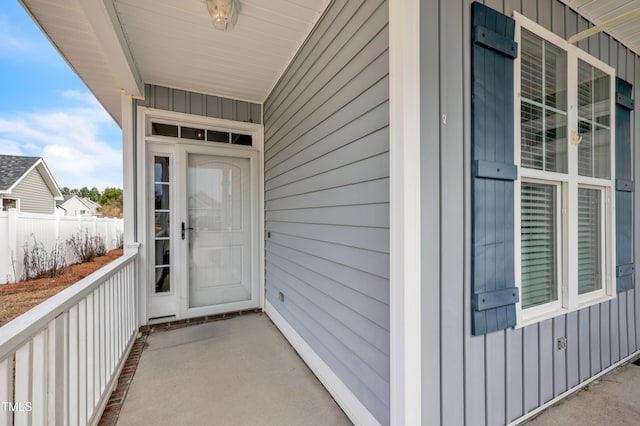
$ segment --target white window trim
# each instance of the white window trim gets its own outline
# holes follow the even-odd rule
[[[416,0],[389,0],[389,49],[390,189],[390,402],[390,424],[423,424],[422,393],[423,389],[422,370],[425,354],[422,349],[423,332],[422,328],[421,211],[421,187],[419,177],[421,172],[420,141],[421,119],[420,112],[420,54],[420,2]]]
[[[550,183],[558,185],[558,206],[562,208],[558,246],[558,274],[561,279],[558,284],[558,301],[523,309],[520,300],[516,305],[516,329],[592,305],[616,298],[615,251],[615,78],[615,69],[580,49],[533,21],[514,11],[513,16],[516,22],[515,38],[518,43],[518,55],[514,62],[514,158],[518,173],[518,177],[514,184],[514,243],[515,287],[521,288],[521,184],[524,179],[533,182]],[[567,127],[567,135],[578,128],[578,116],[575,103],[577,96],[577,65],[579,59],[609,74],[611,78],[610,108],[611,112],[610,129],[611,138],[610,147],[610,180],[578,176],[577,169],[577,147],[570,143],[568,147],[568,169],[566,174],[527,169],[522,169],[520,160],[521,118],[520,97],[521,78],[520,74],[521,58],[521,31],[523,27],[567,52]],[[577,220],[569,221],[569,213],[578,207],[578,187],[589,187],[602,190],[602,218],[603,248],[602,252],[603,278],[603,289],[582,295],[578,295],[578,270],[570,270],[569,265],[577,265],[577,249],[578,243]]]
[[[3,196],[4,197],[0,198],[1,202],[0,203],[0,210],[1,212],[4,208],[4,200],[11,200],[15,201],[16,207],[14,208],[18,211],[20,211],[20,200],[19,198]]]

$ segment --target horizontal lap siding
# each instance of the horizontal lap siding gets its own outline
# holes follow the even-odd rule
[[[430,156],[422,156],[423,172],[423,188],[438,185],[439,199],[424,191],[423,210],[435,204],[438,212],[428,215],[440,224],[440,240],[435,242],[433,233],[423,234],[423,252],[438,248],[441,258],[439,272],[429,269],[423,281],[423,288],[429,287],[428,296],[424,298],[423,328],[429,339],[423,347],[423,389],[424,403],[423,418],[429,424],[501,425],[517,419],[640,349],[640,329],[637,325],[640,296],[634,289],[617,295],[617,299],[519,329],[513,329],[472,337],[470,326],[470,266],[468,257],[464,262],[464,277],[459,273],[465,253],[469,252],[469,197],[470,167],[468,163],[470,144],[469,130],[470,122],[470,20],[471,0],[440,0],[439,6],[423,17],[423,34],[429,34],[434,25],[426,25],[435,14],[440,18],[439,40],[424,36],[421,41],[423,81],[440,88],[439,94],[428,87],[423,87],[422,108],[432,115],[423,115],[423,123],[429,123],[422,136],[422,147]],[[551,0],[506,1],[487,0],[485,4],[507,15],[516,10],[564,38],[590,27],[589,23],[559,1]],[[618,76],[633,84],[636,100],[640,83],[640,58],[607,34],[601,33],[579,42],[578,46],[616,68]],[[632,113],[632,147],[640,138],[637,112]],[[556,340],[562,337],[567,339],[567,350],[556,350]],[[634,194],[634,229],[637,229],[639,202]],[[634,176],[640,153],[633,149]],[[640,248],[635,232],[631,245],[637,253]],[[433,165],[433,155],[437,158],[441,179]],[[438,352],[427,343],[441,341]],[[423,258],[423,264],[434,264],[431,259]],[[465,212],[463,221],[459,219],[461,212]],[[446,112],[446,125],[441,122]]]
[[[54,197],[39,171],[34,169],[19,182],[7,197],[10,198],[16,198],[20,200],[20,211],[32,213],[54,214]]]
[[[267,236],[266,245],[266,298],[376,418],[383,424],[389,423],[389,171],[388,4],[384,1],[355,1],[337,0],[332,3],[265,103],[265,215]],[[284,293],[284,301],[280,301],[279,293]]]
[[[260,104],[253,103],[225,98],[155,85],[151,84],[145,84],[145,99],[136,101],[136,106],[144,106],[169,111],[236,121],[256,123],[260,124],[262,121],[262,113]]]

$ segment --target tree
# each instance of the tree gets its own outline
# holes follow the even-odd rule
[[[118,198],[122,198],[123,193],[122,189],[117,188],[113,187],[106,187],[99,199],[98,203],[104,206],[111,200],[117,200]]]
[[[122,192],[117,198],[113,198],[109,199],[100,207],[100,211],[104,217],[111,217],[122,218],[123,202]]]
[[[86,186],[84,187],[83,187],[79,190],[77,195],[81,197],[90,199],[92,201],[96,202],[100,199],[101,195],[100,191],[95,187],[90,188],[89,190]]]
[[[105,189],[100,197],[99,202],[101,205],[100,212],[106,217],[114,217],[118,218],[122,217],[123,203],[123,190],[118,188],[112,187],[107,187]]]
[[[89,199],[102,205],[106,204],[110,200],[118,199],[122,197],[122,189],[117,188],[113,187],[108,187],[101,193],[95,186],[90,189],[86,186],[79,189],[73,188],[65,187],[60,188],[63,195],[76,195],[80,197]]]

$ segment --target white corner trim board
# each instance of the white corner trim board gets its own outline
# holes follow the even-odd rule
[[[338,404],[353,423],[357,425],[380,425],[378,421],[360,401],[293,328],[277,311],[267,300],[265,303],[265,312],[324,386]]]

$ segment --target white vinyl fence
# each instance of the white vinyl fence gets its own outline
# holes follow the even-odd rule
[[[22,275],[23,269],[22,262],[25,244],[33,246],[34,240],[42,244],[47,251],[51,250],[57,241],[64,245],[67,264],[75,261],[72,251],[66,246],[66,242],[71,236],[76,235],[80,232],[88,232],[91,236],[100,235],[104,241],[108,251],[116,248],[121,240],[123,229],[123,220],[119,219],[73,216],[62,216],[19,212],[13,208],[6,212],[0,212],[0,284],[16,281]]]

